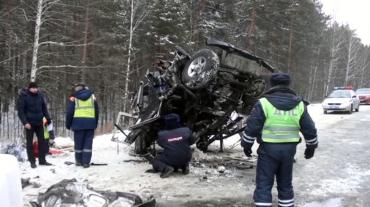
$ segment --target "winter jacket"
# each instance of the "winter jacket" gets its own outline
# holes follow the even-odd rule
[[[182,128],[178,128],[169,130],[163,130],[158,132],[158,137],[157,142],[164,150],[162,156],[165,156],[167,160],[170,160],[170,163],[174,163],[183,164],[189,162],[191,159],[191,150],[190,146],[194,143],[194,141],[191,135],[192,133],[190,129],[186,127],[180,127]]]
[[[297,106],[302,101],[305,103],[304,110],[299,122],[300,126],[300,131],[303,135],[306,141],[307,148],[308,147],[316,148],[318,144],[317,137],[317,131],[314,123],[307,111],[307,103],[300,97],[295,94],[295,92],[288,88],[284,87],[274,87],[265,93],[263,97],[264,97],[276,108],[280,110],[287,111],[291,110]],[[243,134],[242,138],[241,143],[243,147],[253,144],[255,138],[257,137],[257,142],[262,144],[261,135],[263,129],[266,118],[263,111],[260,101],[258,101],[252,110],[250,115],[247,120],[247,126]]]
[[[99,114],[99,110],[98,105],[93,94],[91,90],[87,89],[83,89],[74,93],[69,99],[68,102],[66,117],[66,128],[74,130],[74,131],[79,130],[92,129],[96,129],[98,124]],[[90,98],[91,96],[94,100],[95,116],[94,118],[78,118],[74,117],[75,109],[75,104],[77,100],[78,99],[82,100],[86,100]]]
[[[27,88],[21,90],[17,103],[17,105],[18,115],[23,125],[27,124],[28,123],[32,125],[42,125],[43,123],[43,118],[44,116],[49,124],[51,122],[49,114],[47,108],[45,100],[43,95],[40,91],[36,93],[35,94],[30,92]]]

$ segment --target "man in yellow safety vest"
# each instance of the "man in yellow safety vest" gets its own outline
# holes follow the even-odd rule
[[[99,116],[99,112],[98,105],[92,92],[83,84],[77,84],[74,88],[74,94],[69,98],[66,117],[66,128],[74,131],[74,142],[75,156],[76,166],[82,166],[85,168],[89,168],[92,154],[92,146],[93,142],[94,132],[97,127]]]
[[[294,158],[296,151],[296,146],[301,140],[299,133],[302,133],[306,142],[305,159],[313,158],[314,152],[318,145],[317,135],[317,131],[313,122],[306,108],[307,103],[292,90],[289,87],[291,80],[289,75],[285,73],[273,73],[270,80],[272,88],[266,92],[262,98],[256,103],[247,120],[247,126],[242,137],[241,144],[247,157],[251,156],[252,150],[251,149],[256,137],[260,145],[257,151],[258,157],[256,175],[256,188],[254,192],[254,202],[257,207],[261,207],[272,206],[272,197],[271,192],[274,182],[276,176],[278,195],[278,203],[279,207],[294,207],[294,195],[292,183],[292,173]]]

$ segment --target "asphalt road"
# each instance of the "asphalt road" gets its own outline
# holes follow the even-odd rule
[[[331,114],[313,113],[312,115],[318,129],[319,139],[319,147],[316,152],[314,158],[307,160],[303,159],[304,144],[300,144],[297,151],[296,159],[297,161],[294,166],[294,178],[293,182],[295,193],[295,205],[301,207],[370,207],[370,201],[370,106],[360,106],[360,112],[354,112],[350,115],[346,114]],[[176,186],[176,183],[167,189],[161,189],[165,194],[172,191],[173,197],[157,198],[160,207],[172,206],[213,207],[230,206],[239,207],[253,206],[252,198],[254,187],[255,168],[247,170],[237,170],[234,176],[230,177],[220,177],[207,182],[192,182],[185,186],[190,190],[188,194],[176,194],[176,189],[183,189],[184,186]],[[274,202],[274,206],[277,206],[277,194],[275,186],[273,192]]]

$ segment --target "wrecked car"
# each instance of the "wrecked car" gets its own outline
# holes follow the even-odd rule
[[[133,102],[134,113],[129,114],[125,113],[127,117],[136,118],[136,122],[129,127],[130,132],[126,137],[125,142],[129,144],[135,143],[135,153],[141,154],[147,153],[157,136],[157,132],[164,127],[162,116],[169,113],[175,113],[180,114],[183,124],[192,129],[197,148],[203,151],[207,151],[209,145],[219,139],[222,147],[222,140],[241,132],[245,128],[243,118],[248,115],[258,97],[266,90],[268,77],[275,70],[262,59],[232,45],[228,43],[212,39],[207,39],[206,44],[207,48],[202,49],[191,55],[181,47],[177,47],[172,61],[162,61],[156,66],[155,70],[147,73],[138,90]]]

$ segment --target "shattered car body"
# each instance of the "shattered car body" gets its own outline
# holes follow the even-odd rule
[[[208,39],[206,43],[208,48],[199,50],[192,56],[180,47],[176,47],[175,58],[171,61],[164,62],[156,71],[146,73],[146,79],[142,81],[134,100],[134,113],[129,117],[137,117],[136,123],[129,127],[130,132],[124,141],[130,144],[135,143],[135,153],[141,154],[146,153],[157,136],[157,132],[164,127],[161,117],[169,113],[176,113],[180,115],[184,125],[190,128],[196,141],[196,146],[203,151],[207,151],[209,145],[215,141],[224,139],[241,132],[245,127],[242,118],[249,114],[256,100],[266,89],[266,79],[274,70],[264,60],[230,44],[212,39]]]
[[[155,199],[150,199],[144,202],[138,195],[130,193],[122,192],[98,191],[93,189],[83,182],[80,182],[75,179],[66,179],[49,187],[45,193],[40,193],[37,202],[31,202],[32,207],[76,207],[155,207],[156,203]]]

